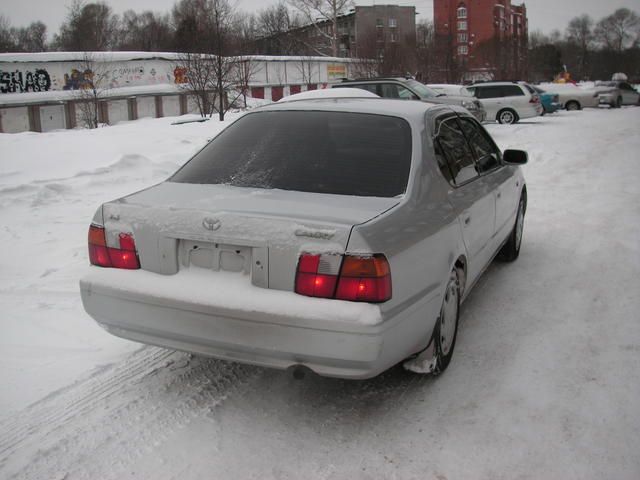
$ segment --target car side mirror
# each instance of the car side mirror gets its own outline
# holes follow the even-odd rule
[[[503,152],[503,161],[508,164],[521,165],[525,165],[528,161],[528,156],[527,152],[522,150],[508,149]]]

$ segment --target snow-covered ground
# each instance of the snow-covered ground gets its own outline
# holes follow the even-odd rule
[[[171,119],[142,120],[97,130],[0,135],[0,478],[58,479],[252,479],[516,479],[640,479],[640,195],[640,107],[557,113],[511,126],[490,125],[489,129],[501,146],[528,149],[531,161],[524,169],[528,183],[529,201],[522,254],[515,264],[492,264],[463,306],[456,354],[447,372],[437,379],[412,375],[397,367],[370,381],[346,381],[309,376],[298,382],[285,373],[223,362],[136,344],[112,337],[94,324],[81,308],[77,282],[87,268],[86,235],[90,220],[98,204],[163,180],[223,126],[216,121],[171,126]]]

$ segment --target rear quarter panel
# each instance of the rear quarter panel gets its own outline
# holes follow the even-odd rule
[[[447,198],[446,182],[437,169],[431,138],[424,125],[420,126],[412,125],[415,149],[409,186],[404,199],[397,207],[370,221],[354,227],[347,249],[348,253],[384,253],[389,261],[391,270],[393,295],[391,300],[380,305],[384,319],[392,325],[402,322],[403,326],[397,330],[397,343],[398,361],[426,347],[440,310],[444,284],[459,254],[465,253],[458,220],[453,208]]]

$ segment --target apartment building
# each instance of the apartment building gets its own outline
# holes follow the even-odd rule
[[[527,13],[525,4],[515,5],[509,0],[434,0],[434,23],[438,56],[439,81],[465,81],[499,79],[514,80],[527,78],[528,26]]]

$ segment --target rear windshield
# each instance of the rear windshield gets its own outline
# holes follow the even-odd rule
[[[409,124],[400,118],[381,115],[314,111],[274,111],[251,113],[240,119],[220,134],[168,180],[181,183],[220,184],[244,187],[291,190],[307,192],[364,196],[393,197],[405,192],[408,180],[411,160],[411,136]]]

